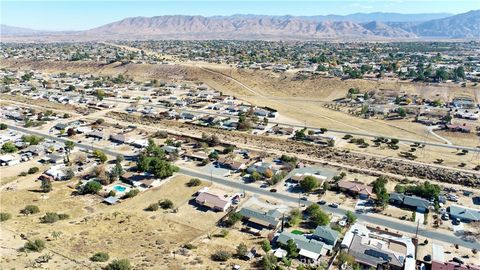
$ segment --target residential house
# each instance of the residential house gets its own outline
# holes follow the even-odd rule
[[[455,132],[470,133],[471,131],[472,130],[468,127],[464,125],[459,125],[447,124],[445,127],[448,131]]]
[[[114,135],[110,135],[109,139],[113,142],[121,144],[127,143],[128,142],[128,138],[127,138],[126,134],[112,134]]]
[[[334,230],[327,226],[317,226],[314,232],[313,233],[313,237],[329,246],[334,247],[338,241],[339,233],[338,231]]]
[[[354,260],[365,268],[401,270],[416,270],[415,249],[415,245],[412,239],[403,235],[390,232],[356,223],[350,229],[345,235],[340,246],[345,250],[356,259]]]
[[[287,245],[289,240],[293,240],[295,243],[299,252],[299,257],[310,262],[316,262],[322,255],[326,255],[327,251],[324,247],[324,243],[321,242],[314,239],[309,239],[304,235],[299,235],[284,231],[279,234],[276,240],[278,244],[279,243],[283,245]]]
[[[227,157],[220,157],[217,162],[219,166],[223,167],[236,171],[242,170],[246,168],[246,162],[244,161],[235,160],[235,159]]]
[[[449,212],[450,218],[455,219],[459,218],[458,219],[463,222],[476,222],[480,221],[480,210],[478,209],[474,209],[461,206],[457,205],[453,205],[449,207]]]
[[[373,187],[362,184],[364,183],[350,181],[342,180],[337,183],[337,185],[340,190],[356,196],[357,194],[361,199],[366,199],[372,196],[373,192]]]
[[[268,211],[262,211],[246,207],[243,207],[239,212],[242,216],[244,221],[258,225],[265,228],[276,230],[281,223],[282,216],[283,214],[277,210],[273,209]]]
[[[201,161],[201,162],[207,159],[208,159],[208,155],[203,152],[198,151],[196,152],[187,152],[183,154],[183,157],[187,158],[192,160]]]
[[[461,264],[454,262],[440,262],[433,260],[431,266],[431,270],[480,270],[480,266],[476,265]]]
[[[93,131],[89,133],[85,136],[89,137],[94,138],[101,140],[105,138],[105,136],[102,132],[98,131]]]
[[[417,211],[422,212],[426,212],[429,208],[431,204],[430,201],[427,200],[420,197],[406,195],[394,192],[393,191],[390,195],[389,199],[390,203],[411,208]]]
[[[195,200],[200,205],[208,207],[215,211],[220,211],[224,212],[228,210],[230,207],[232,203],[230,198],[224,198],[226,197],[211,192],[207,189],[200,190]]]
[[[323,185],[324,181],[328,180],[326,179],[328,178],[324,176],[317,173],[313,173],[305,172],[303,173],[295,173],[292,177],[291,175],[290,181],[295,182],[299,182],[305,179],[307,176],[315,178],[318,182],[318,183],[319,186]]]

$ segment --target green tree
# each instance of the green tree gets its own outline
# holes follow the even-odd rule
[[[302,179],[299,184],[303,191],[308,192],[309,192],[318,187],[318,182],[315,177],[311,176],[307,176]]]
[[[357,219],[356,215],[352,212],[351,211],[348,211],[346,212],[347,222],[350,224],[356,223],[355,222]]]
[[[241,258],[245,257],[248,253],[248,248],[244,243],[240,243],[236,248],[236,255],[240,257]]]
[[[94,96],[96,96],[98,100],[102,101],[105,97],[105,91],[101,89],[97,89],[94,93]]]
[[[262,249],[265,251],[263,252],[268,252],[272,249],[271,247],[270,240],[269,242],[266,238],[264,241],[263,239],[262,245]]]
[[[72,141],[65,141],[65,147],[67,159],[67,162],[70,162],[70,152],[74,149],[75,145],[76,144]]]
[[[316,226],[324,226],[329,224],[330,222],[330,216],[320,209],[319,209],[311,214],[309,219],[311,223],[312,223]]]
[[[9,141],[9,142],[4,143],[1,148],[2,153],[13,153],[18,151],[18,148],[16,147],[14,143]]]
[[[276,270],[277,268],[277,258],[271,253],[267,253],[269,254],[265,254],[260,262],[261,269],[266,270]]]
[[[407,114],[405,108],[401,107],[399,107],[397,111],[398,111],[399,116],[403,118],[407,116]]]
[[[256,171],[253,171],[251,175],[251,179],[255,182],[261,179],[262,175],[261,177],[261,174]]]
[[[106,155],[103,151],[97,149],[93,151],[93,155],[100,160],[101,163],[105,163],[108,159]]]
[[[47,193],[51,191],[52,191],[52,183],[50,179],[45,178],[41,180],[41,188],[42,192]]]
[[[288,253],[288,255],[290,258],[294,258],[298,257],[298,249],[294,240],[290,239],[289,239],[286,244],[285,249]]]
[[[96,181],[90,181],[84,185],[82,189],[82,194],[95,194],[100,190],[102,189],[102,184]]]

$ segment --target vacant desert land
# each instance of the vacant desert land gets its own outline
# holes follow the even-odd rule
[[[98,269],[100,264],[90,262],[88,258],[98,251],[109,252],[111,260],[125,258],[129,259],[135,267],[143,269],[165,269],[176,268],[177,262],[173,259],[173,251],[211,230],[223,213],[207,212],[198,211],[195,207],[189,204],[193,194],[205,184],[194,188],[184,186],[189,178],[178,174],[159,187],[146,191],[135,197],[124,201],[117,205],[111,206],[103,204],[99,196],[71,196],[73,189],[65,182],[55,183],[53,191],[47,194],[36,192],[39,184],[30,179],[24,179],[32,182],[21,189],[1,193],[1,212],[9,212],[14,217],[2,224],[0,242],[2,258],[1,265],[6,269],[21,269],[30,267],[33,260],[43,254],[53,255],[52,261],[43,265],[49,269]],[[47,240],[46,249],[41,253],[21,253],[16,251],[26,242],[19,237],[22,233],[29,239],[43,239]],[[178,209],[177,213],[165,211],[148,212],[144,210],[148,205],[163,199],[170,199]],[[71,218],[52,224],[42,224],[38,219],[47,212],[67,213]],[[22,215],[18,212],[28,204],[38,205],[40,213],[28,216]],[[56,238],[51,235],[55,232],[61,233]]]

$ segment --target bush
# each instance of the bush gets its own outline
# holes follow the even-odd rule
[[[25,244],[23,249],[26,251],[39,252],[41,252],[45,247],[45,243],[43,240],[37,239],[32,241],[30,240],[26,243]]]
[[[60,220],[64,220],[69,218],[69,215],[67,214],[58,214],[54,212],[48,212],[44,215],[46,216],[41,217],[40,219],[42,223],[54,223]]]
[[[39,168],[37,167],[31,167],[30,169],[29,167],[28,174],[34,174],[38,172],[39,172]]]
[[[243,217],[240,213],[236,212],[231,212],[228,216],[227,221],[226,219],[225,224],[227,227],[231,227],[232,226],[242,219]]]
[[[35,214],[40,212],[40,208],[39,210],[38,206],[34,205],[27,205],[25,208],[20,211],[20,213],[25,214],[23,215]]]
[[[201,184],[201,180],[197,178],[193,178],[188,181],[186,185],[189,187],[193,187],[198,186]]]
[[[9,127],[5,124],[3,123],[0,123],[0,130],[5,130]]]
[[[153,203],[151,204],[144,210],[149,211],[157,211],[159,208],[159,204],[157,203]]]
[[[270,251],[271,250],[271,246],[270,242],[266,239],[262,242],[262,249],[266,252]]]
[[[225,262],[229,260],[227,259],[230,259],[231,255],[229,252],[222,250],[218,250],[211,256],[212,260],[221,262]]]
[[[99,182],[95,181],[90,181],[84,185],[82,189],[82,194],[96,194],[101,188],[102,190],[102,186]]]
[[[109,256],[108,253],[103,252],[99,252],[95,254],[91,257],[90,258],[91,261],[98,262],[105,262],[109,260]]]
[[[138,196],[139,190],[137,189],[132,189],[128,191],[124,196],[124,198],[131,198],[136,196],[137,194]]]
[[[159,206],[163,209],[172,209],[174,206],[173,202],[171,200],[167,199],[164,200],[160,202],[159,201]]]
[[[120,260],[115,260],[113,261],[105,267],[105,270],[128,270],[132,269],[132,267],[128,259],[122,259]]]
[[[0,214],[0,222],[6,221],[10,219],[11,219],[12,215],[10,213],[2,212]]]
[[[188,243],[184,245],[183,246],[183,247],[189,250],[196,249],[196,246],[192,245],[194,244]]]
[[[20,176],[24,177],[22,176],[27,176],[28,173],[26,172],[22,172],[18,175]]]

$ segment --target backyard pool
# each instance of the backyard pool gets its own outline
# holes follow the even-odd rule
[[[113,189],[119,192],[125,192],[126,188],[126,187],[118,185],[117,185],[113,187]]]

